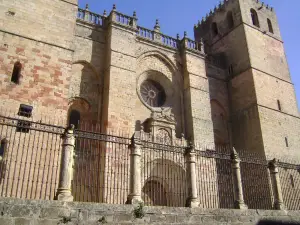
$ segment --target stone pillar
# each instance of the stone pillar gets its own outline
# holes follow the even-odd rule
[[[141,154],[142,148],[141,135],[141,131],[136,131],[134,135],[131,140],[130,149],[131,149],[130,166],[130,193],[127,199],[127,204],[137,204],[143,202],[143,201],[141,197]]]
[[[280,178],[278,172],[278,161],[277,159],[273,159],[273,160],[269,162],[268,167],[270,171],[272,185],[273,189],[274,199],[274,208],[278,210],[284,210],[285,208],[282,195],[282,191],[281,187]]]
[[[235,208],[240,209],[248,209],[248,207],[245,203],[244,201],[242,184],[240,168],[240,160],[238,155],[235,149],[233,147],[233,151],[231,155],[232,172],[232,176],[234,193],[234,202]]]
[[[196,154],[194,148],[194,146],[190,144],[186,149],[185,154],[187,166],[187,170],[189,186],[188,191],[189,189],[189,197],[187,200],[187,206],[193,208],[199,207],[200,201],[199,203],[197,188],[196,166]]]
[[[65,130],[65,132],[62,137],[63,141],[62,148],[62,152],[60,170],[60,174],[58,188],[56,196],[56,199],[62,201],[73,201],[73,197],[71,191],[71,184],[73,172],[73,160],[75,143],[74,130],[74,125],[71,125],[70,127]]]

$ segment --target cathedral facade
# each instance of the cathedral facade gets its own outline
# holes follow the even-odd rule
[[[99,125],[100,133],[107,133],[117,130],[122,130],[131,135],[139,128],[170,141],[184,138],[205,146],[226,145],[261,155],[267,158],[300,158],[298,147],[300,143],[300,122],[294,88],[290,76],[275,11],[271,7],[255,0],[225,0],[195,25],[194,30],[195,41],[186,36],[170,37],[161,33],[158,20],[152,30],[138,26],[136,12],[131,16],[120,13],[115,5],[110,13],[101,15],[91,12],[88,7],[79,10],[77,0],[32,0],[23,4],[5,0],[0,3],[0,52],[0,103],[2,108],[19,115],[26,114],[36,120],[42,119],[41,115],[49,115],[62,120],[64,124],[77,124],[85,121]]]

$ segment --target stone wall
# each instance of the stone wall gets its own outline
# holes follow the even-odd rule
[[[196,208],[192,209],[188,208],[145,207],[143,209],[145,214],[143,218],[136,218],[133,210],[137,209],[130,205],[112,205],[102,204],[80,203],[75,202],[69,203],[57,201],[34,201],[15,199],[2,198],[0,201],[0,209],[1,213],[0,220],[0,224],[5,225],[58,225],[66,224],[73,225],[120,224],[178,224],[219,225],[223,224],[232,225],[254,225],[263,220],[271,220],[289,222],[300,222],[300,211],[276,211],[254,210],[212,209],[206,209]]]

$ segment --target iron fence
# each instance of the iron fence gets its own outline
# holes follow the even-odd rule
[[[53,199],[57,188],[61,153],[61,139],[60,137],[64,130],[63,127],[48,124],[40,122],[35,122],[21,116],[14,118],[7,116],[0,115],[1,162],[0,167],[0,190],[1,196],[10,197],[36,199]]]
[[[74,162],[74,174],[72,184],[72,191],[75,201],[93,202],[97,202],[115,204],[125,204],[129,191],[130,151],[128,147],[130,143],[130,139],[124,137],[112,135],[104,135],[98,132],[97,131],[97,126],[88,129],[93,131],[76,130],[75,135],[75,152],[76,156]]]
[[[16,116],[0,115],[0,196],[33,199],[54,199],[58,185],[62,146],[61,136],[65,130],[63,126],[53,125],[49,122],[35,121],[23,116]],[[75,201],[108,203],[115,204],[124,204],[129,194],[131,153],[129,147],[131,143],[129,135],[120,133],[116,135],[110,134],[101,134],[99,125],[82,126],[75,130],[75,157],[73,169],[72,191]],[[188,183],[189,175],[187,171],[186,144],[182,138],[173,143],[162,140],[157,141],[142,139],[141,170],[141,176],[142,198],[146,205],[157,206],[163,206],[182,207],[186,206],[190,191]],[[231,150],[227,145],[219,148],[201,148],[195,147],[196,163],[196,174],[198,198],[202,207],[207,208],[235,208],[234,190],[232,178],[232,161],[230,155]],[[245,202],[250,209],[272,209],[274,204],[272,185],[268,168],[268,162],[262,155],[240,151],[240,169]],[[294,163],[287,163],[279,162],[279,174],[284,203],[287,208],[293,210],[300,210],[300,167]]]
[[[146,205],[155,206],[161,206],[184,207],[188,196],[186,167],[186,162],[184,156],[184,152],[185,150],[183,146],[176,146],[144,141],[142,151],[142,198]]]
[[[299,210],[300,208],[300,165],[292,164],[294,163],[279,162],[279,174],[282,191],[283,199],[286,208],[290,210]]]

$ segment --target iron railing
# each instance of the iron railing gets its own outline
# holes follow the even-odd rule
[[[58,184],[62,147],[61,135],[64,131],[64,126],[55,125],[43,119],[36,121],[23,116],[14,116],[1,114],[0,122],[0,195],[6,197],[12,197],[30,199],[46,199],[51,200],[55,198]],[[108,203],[115,204],[125,204],[130,190],[130,175],[131,153],[129,147],[131,141],[126,134],[101,134],[99,125],[80,126],[75,132],[75,157],[73,171],[72,191],[75,201]],[[151,135],[145,134],[141,141],[142,150],[141,159],[141,176],[142,198],[146,205],[156,206],[154,205],[178,207],[186,206],[189,193],[186,154],[186,143],[183,138],[173,142],[162,140],[154,140]],[[201,206],[205,208],[234,208],[234,190],[232,178],[232,163],[230,155],[231,149],[227,147],[219,148],[201,148],[195,147],[197,188],[198,196]],[[239,152],[241,161],[240,166],[245,203],[252,209],[272,209],[274,204],[273,193],[268,165],[268,161],[258,154],[250,154],[245,151]],[[284,203],[287,208],[293,210],[300,210],[300,183],[299,164],[279,162],[279,174]]]

